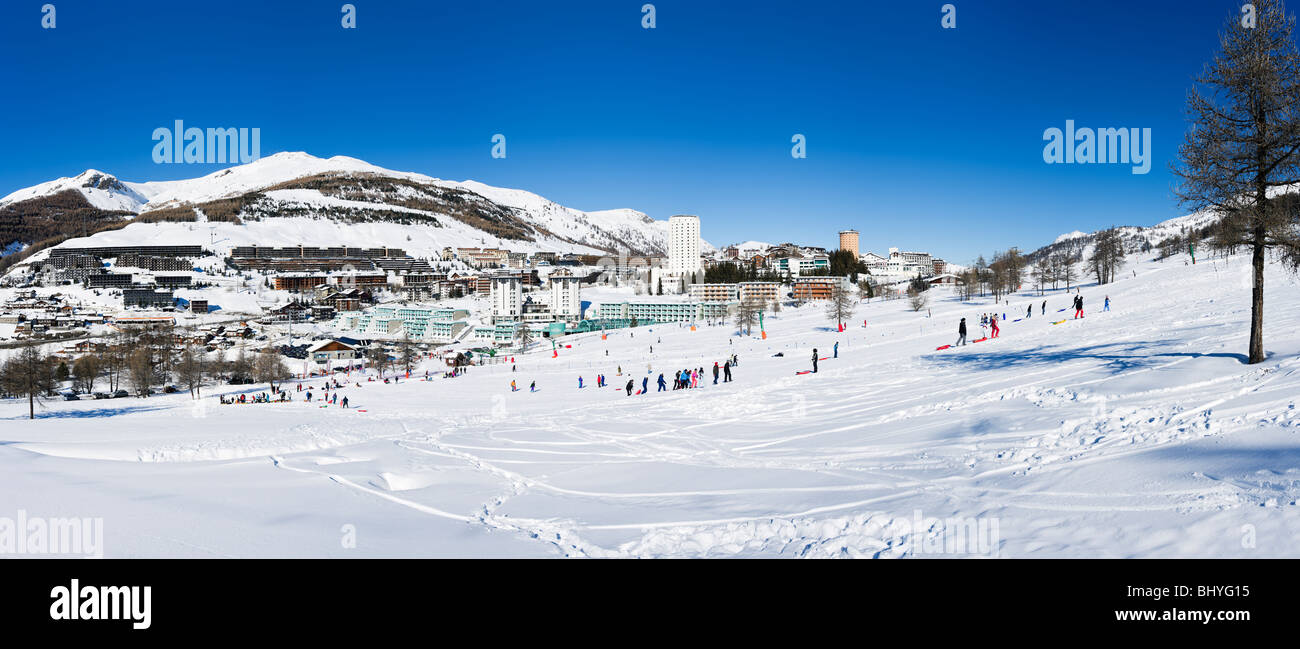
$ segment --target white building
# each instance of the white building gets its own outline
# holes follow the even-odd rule
[[[548,282],[550,286],[550,311],[555,320],[575,324],[581,320],[582,311],[580,293],[581,278],[575,276],[566,269],[557,269],[548,276]]]
[[[491,280],[492,322],[510,322],[518,320],[522,312],[522,279],[516,275],[508,275],[504,276],[493,276]]]
[[[701,270],[700,258],[701,254],[700,221],[698,216],[688,215],[674,215],[669,218],[668,257],[668,265],[667,270],[670,275],[681,277],[695,273]]]

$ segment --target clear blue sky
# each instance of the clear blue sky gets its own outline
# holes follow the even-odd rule
[[[263,154],[302,150],[318,156],[350,155],[390,168],[526,189],[579,209],[635,208],[660,219],[676,213],[700,214],[705,238],[716,244],[751,239],[834,246],[838,229],[857,228],[865,249],[925,249],[958,263],[1014,245],[1030,250],[1064,232],[1122,224],[1148,224],[1181,214],[1167,168],[1185,129],[1182,110],[1190,80],[1215,53],[1218,31],[1242,3],[1235,0],[998,2],[957,0],[957,30],[940,29],[940,0],[783,1],[656,0],[657,29],[642,29],[641,0],[497,0],[478,2],[356,0],[358,29],[341,29],[341,2],[10,0],[0,4],[0,194],[93,167],[133,181],[194,177],[221,165],[155,165],[151,131],[182,118],[188,127],[261,127]],[[1154,161],[1149,175],[1132,175],[1127,165],[1046,165],[1042,159],[1044,128],[1063,127],[1067,118],[1083,126],[1152,128]],[[42,2],[56,5],[57,29],[40,29]],[[494,132],[508,137],[508,158],[489,157]],[[791,158],[792,134],[807,135],[808,158]]]

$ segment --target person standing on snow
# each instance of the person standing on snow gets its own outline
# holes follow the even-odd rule
[[[1083,299],[1081,294],[1077,294],[1074,300],[1075,314],[1074,318],[1083,318]]]
[[[634,383],[633,379],[629,379],[626,385],[626,392],[627,396],[631,396],[634,388]]]
[[[1045,299],[1042,303],[1041,312],[1044,316],[1045,315],[1046,305],[1047,307],[1047,302]]]
[[[991,338],[998,338],[1000,330],[998,326],[998,319],[996,313],[991,317],[990,322],[992,335]]]
[[[1032,317],[1032,302],[1029,306],[1025,317],[1028,319]]]
[[[1109,306],[1110,302],[1108,294],[1104,300],[1104,306],[1103,311],[1109,311]]]
[[[958,341],[953,345],[955,346],[959,345],[964,346],[966,343],[967,331],[966,320],[963,316],[960,321],[958,330],[959,336]]]
[[[723,370],[723,376],[724,374],[723,383],[732,381],[731,368],[732,366],[729,360],[724,363]]]
[[[347,409],[349,406],[349,402],[347,397],[345,396],[342,401],[342,405],[341,403],[342,408]]]
[[[643,380],[641,392],[642,396],[648,392],[648,376],[643,378]]]
[[[713,377],[713,384],[717,384],[718,382],[720,370],[718,363],[716,361],[712,369]]]
[[[838,345],[839,345],[838,341],[836,341],[833,346],[833,358],[838,358]]]
[[[814,347],[812,354],[812,373],[818,373],[818,350]]]
[[[666,382],[663,373],[660,373],[657,382],[658,390],[656,390],[661,392],[666,390]]]
[[[530,383],[530,392],[535,392],[536,390],[536,384],[535,380]]]

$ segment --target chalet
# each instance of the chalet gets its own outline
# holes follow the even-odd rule
[[[358,357],[357,347],[338,340],[324,340],[311,345],[307,350],[307,358],[319,364],[324,364],[336,360],[352,360]]]

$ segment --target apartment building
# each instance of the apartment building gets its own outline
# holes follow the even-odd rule
[[[814,277],[803,277],[792,279],[792,293],[795,300],[800,301],[814,301],[831,299],[834,289],[838,287],[848,290],[851,285],[846,277],[818,276]]]

